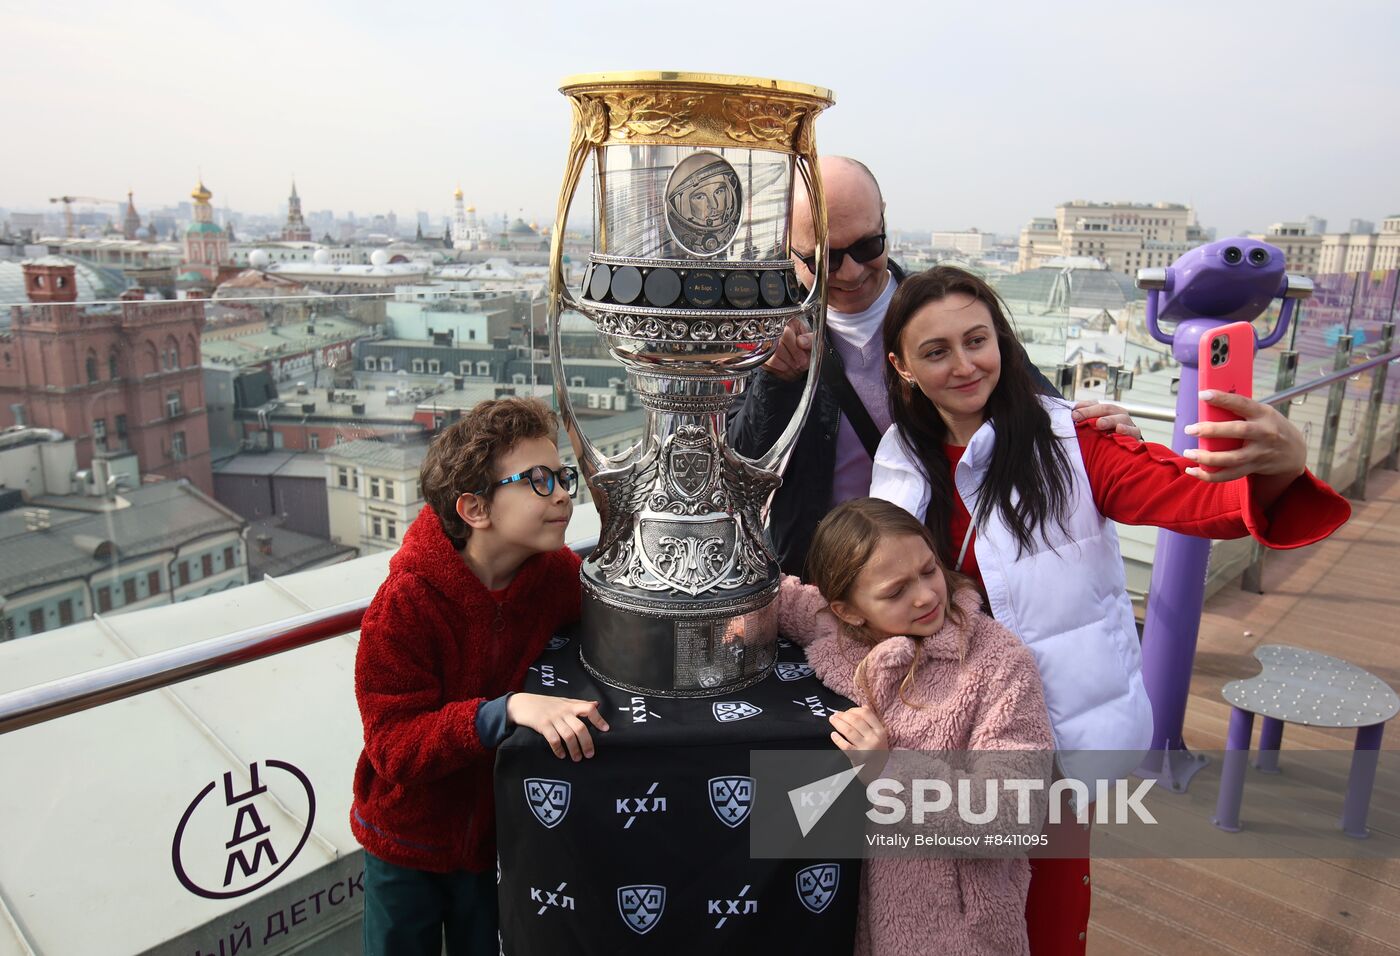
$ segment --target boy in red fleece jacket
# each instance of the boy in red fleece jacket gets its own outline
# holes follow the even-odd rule
[[[578,474],[560,463],[555,415],[539,400],[507,398],[480,403],[433,442],[421,468],[421,485],[426,503],[390,563],[390,572],[363,619],[354,681],[366,741],[355,772],[351,827],[365,853],[364,953],[369,954],[433,954],[487,954],[498,953],[493,784],[494,750],[513,723],[532,728],[546,738],[557,756],[579,760],[595,752],[585,721],[606,732],[596,702],[514,693],[551,636],[580,616],[579,558],[563,544]]]

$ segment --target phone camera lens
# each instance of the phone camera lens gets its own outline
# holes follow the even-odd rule
[[[1240,263],[1243,259],[1243,254],[1240,248],[1231,246],[1223,250],[1222,257],[1225,262],[1232,265]]]
[[[1224,364],[1227,360],[1229,352],[1229,341],[1227,337],[1222,335],[1212,338],[1210,347],[1211,353],[1210,359],[1212,367],[1216,367]]]
[[[1270,260],[1270,256],[1267,250],[1257,247],[1250,250],[1248,257],[1249,261],[1252,265],[1259,266],[1267,264]]]

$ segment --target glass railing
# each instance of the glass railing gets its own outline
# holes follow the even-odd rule
[[[1171,445],[1179,369],[1168,348],[1147,335],[1142,301],[1051,304],[1046,301],[1030,302],[1008,299],[1018,331],[1033,362],[1069,396],[1115,399],[1132,411],[1145,439]],[[1262,397],[1281,391],[1281,383],[1311,382],[1340,368],[1358,365],[1385,352],[1384,326],[1395,319],[1397,272],[1317,276],[1314,296],[1302,302],[1283,344],[1260,353],[1256,359],[1254,394]],[[1285,411],[1304,433],[1309,449],[1309,466],[1336,488],[1361,493],[1357,480],[1363,463],[1373,466],[1389,455],[1396,437],[1400,376],[1390,375],[1383,395],[1373,404],[1371,393],[1377,370],[1369,369],[1336,386],[1336,397],[1330,402],[1332,386],[1292,399]],[[1117,526],[1125,559],[1129,588],[1141,613],[1145,603],[1157,533],[1156,528]],[[1212,593],[1258,558],[1248,540],[1215,544],[1208,587]],[[1278,312],[1277,301],[1255,324],[1261,336],[1273,328]],[[1339,342],[1344,349],[1349,335],[1352,348],[1339,358]],[[1280,362],[1291,368],[1291,375],[1280,376]],[[1368,432],[1368,413],[1375,419],[1374,432]],[[1329,407],[1336,427],[1328,434]]]
[[[1364,498],[1367,474],[1388,459],[1400,438],[1396,413],[1396,378],[1400,371],[1394,366],[1400,351],[1390,350],[1383,339],[1355,352],[1347,351],[1345,340],[1333,364],[1341,367],[1283,389],[1272,388],[1267,395],[1288,394],[1289,398],[1273,403],[1302,430],[1308,445],[1308,468],[1341,492],[1355,498]],[[1208,594],[1245,573],[1245,585],[1260,588],[1259,570],[1266,552],[1248,539],[1216,542],[1213,546],[1207,589]]]
[[[546,265],[536,262],[424,278],[375,272],[312,264],[246,271],[221,284],[211,298],[165,298],[199,293],[174,287],[66,305],[13,301],[0,310],[0,426],[21,422],[32,427],[0,434],[0,541],[15,556],[0,566],[0,641],[46,634],[81,621],[166,604],[396,547],[423,502],[416,475],[427,439],[481,400],[503,394],[553,396],[545,326]],[[1062,306],[1009,302],[1031,359],[1053,378],[1067,373],[1065,392],[1111,394],[1136,411],[1145,438],[1169,444],[1172,424],[1155,411],[1174,407],[1177,368],[1167,348],[1146,335],[1141,299],[1089,305],[1070,298]],[[1352,364],[1377,353],[1397,285],[1392,273],[1320,277],[1287,339],[1297,353],[1294,381],[1309,381],[1335,368],[1338,341],[1353,336]],[[624,450],[641,435],[641,412],[624,374],[586,320],[566,314],[561,335],[570,394],[595,445],[607,455]],[[1331,454],[1323,452],[1327,395],[1302,397],[1287,409],[1307,437],[1311,461],[1340,489],[1355,484],[1366,435],[1370,375],[1341,387]],[[1130,589],[1141,600],[1150,574],[1156,530],[1122,528]],[[1385,458],[1397,424],[1396,382],[1390,382],[1376,421],[1369,461]],[[1254,393],[1268,395],[1278,387],[1278,347],[1259,356]],[[64,329],[80,331],[63,362],[43,364],[35,355]],[[1234,544],[1219,548],[1220,568],[1234,569]],[[582,256],[574,255],[570,282],[580,282]]]

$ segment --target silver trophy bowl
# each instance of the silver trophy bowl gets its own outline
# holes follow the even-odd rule
[[[829,91],[794,84],[700,73],[598,74],[570,79],[562,89],[574,106],[573,138],[551,246],[550,339],[555,389],[563,420],[602,519],[599,543],[583,565],[582,660],[595,677],[637,693],[665,696],[708,696],[728,693],[766,677],[776,656],[778,568],[765,531],[766,508],[806,415],[818,377],[825,315],[826,220],[811,123],[832,101]],[[642,440],[618,456],[605,457],[585,439],[570,402],[560,348],[559,319],[568,310],[587,316],[623,367],[647,414]],[[725,441],[725,415],[756,369],[771,357],[787,323],[802,318],[818,337],[798,410],[772,449],[756,460],[737,454]],[[580,290],[564,287],[563,234],[570,206],[589,160],[593,167],[594,246]],[[787,248],[797,176],[810,195],[817,240],[817,279],[809,292],[797,282]]]

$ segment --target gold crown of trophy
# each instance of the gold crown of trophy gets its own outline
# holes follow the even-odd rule
[[[665,696],[708,696],[726,693],[765,678],[775,659],[778,570],[764,528],[767,506],[808,410],[819,372],[825,317],[827,221],[812,132],[816,116],[833,102],[830,91],[794,83],[706,74],[659,72],[603,74],[569,78],[561,89],[574,106],[571,146],[552,239],[549,329],[555,390],[562,417],[601,518],[600,540],[583,565],[582,660],[595,677],[632,691]],[[625,369],[646,413],[642,440],[620,455],[605,457],[582,434],[570,403],[560,349],[559,317],[570,309],[590,319]],[[740,456],[725,441],[725,413],[750,375],[772,355],[787,322],[805,315],[816,336],[804,391],[796,413],[771,450],[756,460]],[[565,286],[562,238],[569,209],[590,157],[594,175],[593,251],[578,295]],[[801,176],[811,203],[817,250],[816,280],[809,292],[797,283],[788,249],[796,176]]]

